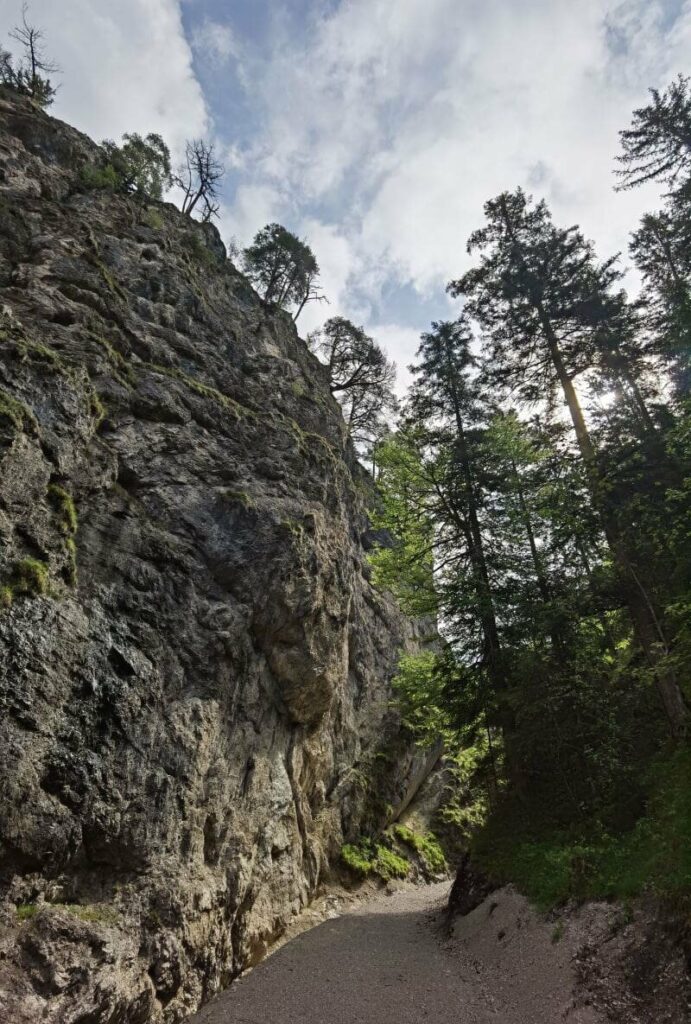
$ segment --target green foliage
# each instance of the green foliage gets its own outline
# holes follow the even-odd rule
[[[434,822],[446,844],[448,828],[474,847],[476,860],[500,882],[513,880],[542,906],[589,896],[627,898],[646,891],[681,902],[691,897],[691,767],[688,743],[691,696],[691,408],[687,399],[691,376],[691,90],[683,76],[634,115],[634,126],[623,134],[623,187],[654,178],[669,187],[661,212],[646,215],[631,247],[645,284],[642,301],[630,304],[619,286],[621,272],[613,258],[600,261],[578,228],[555,225],[547,205],[515,190],[487,202],[485,223],[468,242],[473,265],[448,289],[465,303],[457,321],[436,323],[422,338],[410,392],[396,433],[378,451],[380,503],[374,519],[383,542],[371,557],[373,582],[394,593],[409,612],[436,615],[445,643],[437,650],[402,658],[393,688],[404,722],[421,743],[443,738],[453,761],[451,793]]]
[[[418,833],[403,825],[393,825],[393,832],[395,837],[418,853],[428,871],[432,874],[444,873],[448,867],[444,853],[436,837],[433,832]]]
[[[77,549],[75,541],[72,537],[68,537],[65,542],[65,548],[67,553],[68,559],[66,575],[67,581],[73,588],[77,583]]]
[[[691,897],[691,797],[689,787],[691,775],[691,751],[685,747],[659,758],[649,772],[647,782],[647,807],[634,826],[624,833],[587,828],[554,831],[545,819],[537,828],[531,815],[521,817],[504,813],[495,815],[490,824],[475,840],[474,855],[479,865],[499,882],[513,880],[540,908],[547,909],[571,899],[608,898],[623,900],[647,892],[667,900],[689,904]]]
[[[383,843],[366,838],[362,838],[355,844],[345,844],[341,849],[341,859],[345,866],[359,878],[365,878],[371,875],[375,875],[385,881],[395,878],[406,878],[410,869],[409,862]]]
[[[430,651],[423,651],[416,654],[404,654],[400,657],[397,674],[392,681],[392,687],[403,723],[422,746],[433,746],[442,736],[452,740],[458,738],[454,729],[453,714],[449,704],[446,682],[438,653]]]
[[[296,320],[306,303],[321,299],[318,285],[319,267],[313,252],[307,244],[281,225],[273,223],[266,226],[257,233],[251,245],[242,252],[242,266],[246,275],[265,300],[286,309],[297,307],[294,316]]]
[[[13,592],[10,586],[5,585],[0,587],[0,609],[7,610],[13,605]]]
[[[81,167],[79,174],[81,183],[87,190],[106,190],[115,192],[121,190],[123,186],[123,181],[121,176],[112,163],[106,163],[100,166],[95,166],[89,163]]]
[[[49,76],[59,71],[58,66],[46,56],[43,31],[27,22],[27,4],[23,5],[21,22],[9,33],[12,40],[19,45],[20,55],[14,55],[0,46],[0,83],[31,99],[34,103],[44,108],[52,104],[56,91]]]
[[[184,241],[187,248],[197,262],[201,263],[204,268],[219,267],[219,259],[205,243],[203,239],[199,234],[197,230],[190,230],[184,237]]]
[[[113,140],[104,140],[101,147],[101,158],[99,164],[86,164],[80,170],[80,180],[86,189],[102,189],[134,195],[139,201],[160,200],[171,183],[170,153],[161,136],[153,133],[143,137],[136,133],[123,135],[123,142],[120,147]]]

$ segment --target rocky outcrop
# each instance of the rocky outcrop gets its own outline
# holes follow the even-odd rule
[[[167,203],[139,207],[132,199],[86,188],[83,168],[98,157],[88,138],[0,90],[0,622],[0,747],[0,871],[3,889],[0,990],[1,1020],[61,1022],[179,1021],[262,952],[267,942],[308,902],[345,839],[389,815],[419,767],[391,707],[389,684],[401,649],[416,644],[416,628],[369,581],[365,553],[368,482],[355,459],[321,366],[297,335],[289,316],[265,306],[228,260],[215,229],[192,223]]]

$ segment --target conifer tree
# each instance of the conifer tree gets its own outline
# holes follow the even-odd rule
[[[673,732],[684,732],[689,715],[680,687],[666,659],[659,658],[669,650],[659,610],[645,585],[635,554],[624,541],[608,500],[605,474],[575,386],[575,378],[597,364],[597,342],[606,326],[615,324],[622,298],[611,290],[621,277],[613,259],[598,264],[592,248],[576,228],[560,229],[553,224],[545,202],[534,204],[520,189],[513,193],[504,193],[485,204],[486,226],[472,234],[467,248],[480,256],[480,264],[449,285],[450,293],[466,298],[467,308],[487,334],[498,379],[514,388],[525,401],[533,402],[547,394],[553,401],[560,388],[568,410],[587,477],[590,494],[620,572],[622,587],[639,643],[652,664],[659,664],[655,680]]]

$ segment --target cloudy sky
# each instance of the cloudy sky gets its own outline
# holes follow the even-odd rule
[[[612,171],[618,131],[629,122],[631,110],[645,101],[648,86],[663,87],[677,72],[691,70],[691,0],[241,0],[31,0],[30,19],[44,27],[50,50],[64,70],[53,112],[97,138],[118,137],[125,131],[159,131],[178,153],[186,138],[203,134],[214,139],[228,169],[220,225],[224,237],[246,243],[260,226],[275,219],[308,239],[317,255],[330,305],[308,306],[299,323],[303,333],[338,312],[366,325],[403,369],[413,356],[421,330],[454,312],[443,286],[466,268],[465,240],[481,222],[483,201],[516,184],[548,199],[559,222],[580,224],[604,256],[626,248],[627,236],[643,210],[656,205],[655,191],[614,194]],[[19,15],[20,0],[0,0],[0,28],[8,29]]]

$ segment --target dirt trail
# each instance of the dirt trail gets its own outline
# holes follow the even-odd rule
[[[600,1019],[590,1007],[575,1007],[573,996],[572,942],[557,940],[553,925],[537,917],[512,889],[501,890],[465,918],[457,920],[451,937],[440,928],[449,885],[445,883],[381,896],[334,920],[329,920],[289,942],[192,1018],[189,1024],[418,1024],[422,1021],[451,1024],[599,1024]]]

